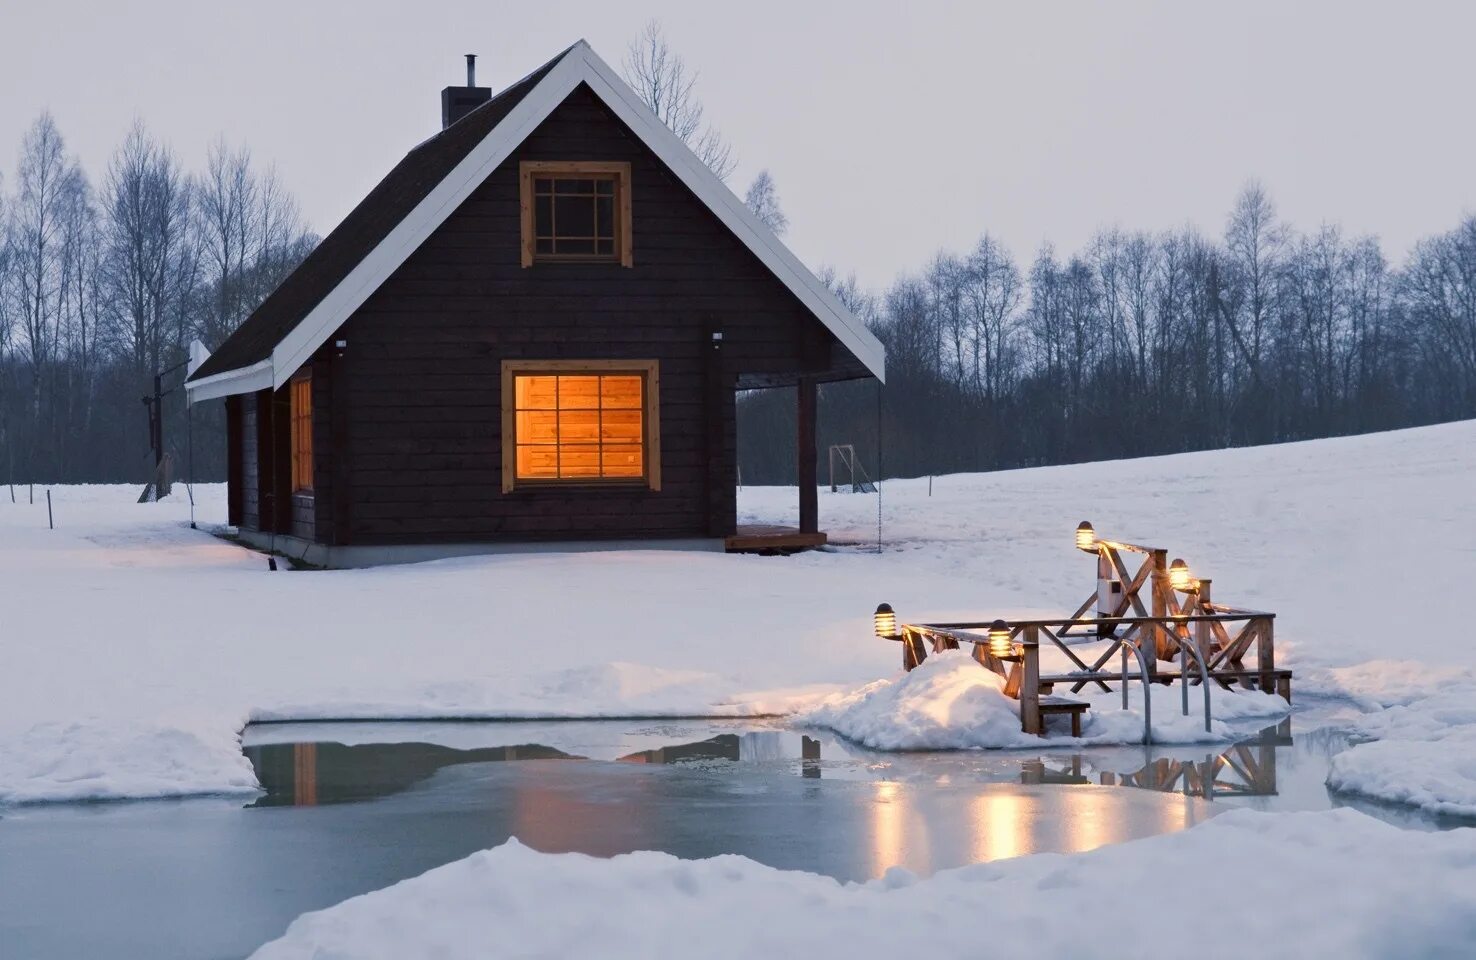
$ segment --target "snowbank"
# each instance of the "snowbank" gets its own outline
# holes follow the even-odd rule
[[[1120,694],[1072,695],[1091,704],[1083,719],[1082,738],[1073,738],[1053,728],[1045,740],[1020,732],[1019,703],[1003,694],[1004,680],[961,650],[934,655],[903,677],[877,681],[829,698],[794,715],[797,724],[825,727],[870,748],[885,750],[919,750],[1064,746],[1141,743],[1143,738],[1142,687],[1130,687],[1130,709],[1121,710]],[[1236,733],[1226,720],[1278,717],[1290,711],[1285,701],[1277,697],[1212,689],[1212,730],[1204,730],[1202,691],[1192,690],[1189,716],[1184,716],[1179,688],[1153,687],[1153,740],[1159,744],[1229,741]]]
[[[1476,683],[1454,684],[1436,695],[1393,706],[1361,718],[1354,728],[1359,735],[1379,738],[1373,742],[1358,744],[1333,759],[1327,782],[1330,788],[1387,802],[1409,804],[1430,813],[1476,818]]]
[[[253,960],[392,960],[480,958],[490,955],[617,958],[800,956],[875,958],[914,956],[1243,957],[1252,943],[1256,957],[1333,956],[1351,958],[1466,957],[1476,937],[1476,887],[1469,879],[1476,857],[1476,829],[1431,835],[1397,829],[1351,810],[1271,816],[1236,810],[1184,832],[1068,856],[1042,854],[949,871],[921,880],[899,869],[872,883],[844,885],[819,875],[774,870],[737,856],[687,862],[659,853],[639,853],[602,860],[575,854],[545,855],[511,842],[295,921],[282,938],[257,950]],[[1149,889],[1162,894],[1141,918],[1133,919],[1132,900]],[[1189,880],[1209,870],[1216,896]]]

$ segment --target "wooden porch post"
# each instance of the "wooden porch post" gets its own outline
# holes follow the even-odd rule
[[[1022,732],[1041,736],[1044,732],[1040,710],[1039,655],[1039,632],[1036,626],[1025,626],[1021,646],[1021,678],[1019,698]]]
[[[817,384],[815,378],[801,377],[797,385],[797,453],[799,496],[799,526],[802,533],[818,533],[818,498],[816,448],[816,424]]]

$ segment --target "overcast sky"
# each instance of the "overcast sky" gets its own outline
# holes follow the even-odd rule
[[[1476,207],[1476,113],[1472,97],[1476,2],[1093,2],[1089,3],[761,2],[387,2],[41,2],[5,0],[0,12],[0,168],[10,189],[22,130],[48,108],[95,182],[135,115],[197,169],[210,139],[222,133],[275,165],[315,230],[327,232],[410,147],[439,128],[439,88],[464,80],[463,52],[479,53],[479,82],[498,89],[582,36],[617,69],[629,40],[649,17],[660,18],[674,47],[699,71],[698,94],[741,160],[730,184],[739,194],[759,168],[770,168],[792,225],[788,241],[810,265],[833,264],[877,288],[942,248],[965,249],[986,229],[1027,260],[1044,240],[1074,250],[1104,225],[1161,230],[1191,222],[1218,236],[1233,196],[1249,177],[1264,182],[1285,218],[1304,229],[1335,221],[1352,233],[1377,233],[1397,263],[1417,237],[1448,229]]]

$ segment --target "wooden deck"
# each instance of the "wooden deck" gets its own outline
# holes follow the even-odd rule
[[[731,552],[773,554],[797,552],[825,545],[829,541],[825,532],[804,533],[797,528],[778,525],[739,525],[735,533],[725,538],[725,551]]]

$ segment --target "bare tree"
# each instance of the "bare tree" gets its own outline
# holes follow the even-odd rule
[[[50,113],[42,113],[23,139],[17,178],[17,194],[10,211],[8,234],[13,261],[10,294],[12,315],[19,324],[21,355],[28,366],[30,418],[39,423],[49,368],[57,354],[70,251],[63,238],[68,212],[82,183],[78,164],[66,155],[63,140]]]
[[[198,263],[192,239],[190,186],[174,155],[150,136],[140,122],[135,124],[109,165],[104,188],[107,272],[113,309],[113,333],[115,344],[140,379],[161,369],[168,348],[181,346],[190,327],[187,319]]]
[[[717,130],[703,120],[704,109],[694,90],[698,74],[689,73],[683,58],[671,48],[658,21],[652,19],[629,45],[622,72],[625,80],[637,93],[645,104],[721,179],[726,180],[738,164],[730,147]]]
[[[1241,359],[1247,366],[1253,380],[1259,380],[1262,356],[1276,295],[1275,287],[1287,236],[1287,230],[1277,222],[1275,208],[1266,191],[1258,182],[1252,181],[1243,189],[1230,215],[1225,237],[1232,272],[1225,316],[1232,341]]]
[[[1013,378],[1017,362],[1014,342],[1018,313],[1023,297],[1023,286],[1020,272],[1009,253],[986,232],[967,259],[964,296],[969,319],[972,325],[971,342],[972,380],[974,389],[991,402],[1001,398]]]
[[[212,350],[224,340],[299,261],[308,243],[296,203],[282,188],[273,170],[260,174],[252,167],[250,151],[245,146],[232,150],[221,137],[208,149],[206,171],[194,183],[195,234],[201,262],[201,299],[194,330]]]
[[[747,190],[745,197],[745,203],[749,210],[777,236],[781,236],[786,232],[789,221],[782,211],[774,181],[768,170],[760,171]]]

